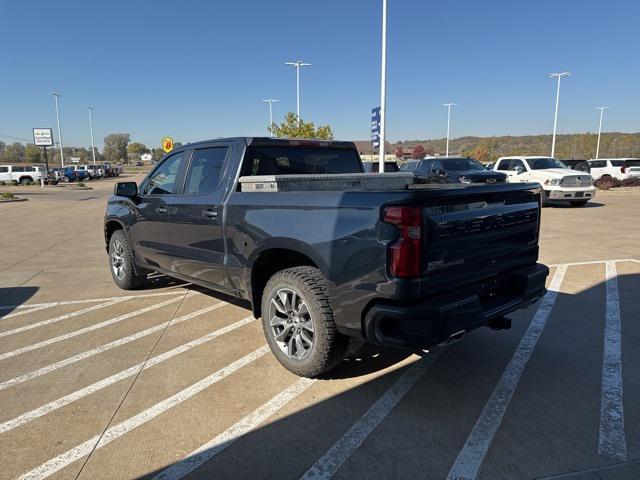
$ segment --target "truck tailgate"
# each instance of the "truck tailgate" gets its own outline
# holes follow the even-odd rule
[[[524,265],[534,264],[538,257],[539,208],[539,190],[530,184],[528,188],[505,191],[494,191],[490,188],[484,191],[482,186],[470,189],[466,195],[462,192],[439,202],[437,198],[432,200],[433,204],[423,207],[423,247],[422,270],[424,281],[423,294],[452,290],[474,282],[492,277],[502,272]]]

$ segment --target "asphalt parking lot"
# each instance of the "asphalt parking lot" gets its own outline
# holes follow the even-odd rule
[[[514,325],[509,331],[476,330],[460,342],[420,354],[363,345],[325,379],[301,379],[284,370],[268,352],[260,325],[244,306],[211,292],[160,277],[153,278],[144,290],[125,292],[114,286],[108,269],[102,231],[103,210],[114,181],[93,182],[94,190],[78,191],[61,188],[15,187],[30,201],[0,205],[0,478],[339,478],[515,479],[556,478],[579,480],[640,478],[640,192],[599,192],[594,202],[585,208],[547,208],[543,210],[541,261],[552,266],[545,299],[511,316]]]

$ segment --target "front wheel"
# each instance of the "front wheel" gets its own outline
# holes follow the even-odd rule
[[[133,257],[126,236],[122,230],[117,230],[112,235],[109,242],[109,264],[112,276],[115,282],[121,289],[128,290],[139,288],[144,282],[146,278],[145,274],[141,275],[137,274],[134,267]]]
[[[279,362],[287,369],[297,375],[305,377],[315,377],[338,365],[346,355],[350,339],[338,332],[333,316],[332,308],[326,293],[326,283],[323,275],[316,267],[302,266],[282,270],[273,275],[265,287],[262,298],[262,320],[263,328],[269,347]]]

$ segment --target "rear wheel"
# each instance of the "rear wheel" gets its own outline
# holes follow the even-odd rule
[[[29,177],[25,177],[21,179],[20,182],[23,186],[31,184],[33,181],[34,180]]]
[[[339,333],[335,324],[331,305],[326,293],[326,283],[323,275],[316,267],[302,266],[282,270],[271,277],[264,290],[262,298],[262,319],[263,329],[268,343],[277,360],[287,369],[297,375],[307,377],[315,377],[338,365],[346,355],[349,343],[349,338]]]
[[[125,290],[129,290],[139,288],[144,282],[146,278],[146,274],[137,274],[134,265],[132,253],[129,246],[127,238],[122,230],[117,230],[112,235],[109,242],[109,262],[111,273],[115,283],[121,288]]]
[[[587,204],[587,200],[583,200],[579,201],[571,201],[570,204],[575,207],[582,207],[586,205]]]

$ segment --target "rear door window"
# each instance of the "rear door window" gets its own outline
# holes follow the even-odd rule
[[[624,165],[624,161],[622,160],[612,160],[611,163],[612,166],[616,167],[620,167]]]
[[[195,150],[187,173],[184,193],[189,194],[204,194],[212,192],[217,189],[220,184],[223,169],[228,151],[228,147],[215,147]]]

